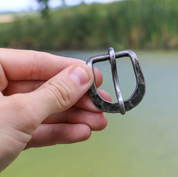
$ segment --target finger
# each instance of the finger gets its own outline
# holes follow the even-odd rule
[[[24,93],[31,92],[37,89],[45,83],[44,81],[10,81],[7,88],[3,93],[7,96],[18,93]],[[86,110],[96,112],[103,112],[95,106],[90,97],[88,93],[88,92],[75,104],[75,108],[76,107]],[[102,90],[98,90],[98,92],[102,98],[108,101],[112,101],[111,97],[106,91]]]
[[[23,81],[14,81],[10,80],[8,83],[8,86],[4,92],[5,92],[7,96],[10,95],[18,93],[26,93],[31,92],[35,90],[44,84],[46,81],[39,80]],[[101,73],[96,67],[94,70],[95,74],[96,86],[97,88],[100,87],[103,81],[103,78]],[[3,88],[4,90],[4,87]]]
[[[101,110],[95,106],[90,97],[88,91],[75,105],[75,107],[86,110],[96,112],[102,112],[102,110]],[[110,94],[103,90],[98,89],[98,92],[101,97],[105,100],[109,101],[110,103],[112,100],[112,99],[110,95]]]
[[[71,108],[71,109],[65,112],[54,115],[53,115],[49,117],[43,121],[43,124],[52,124],[61,123],[78,124],[84,124],[88,125],[91,129],[93,131],[99,131],[104,129],[107,125],[108,121],[106,115],[100,112],[101,113],[97,113],[83,110],[76,108]]]
[[[3,92],[0,92],[0,97],[1,97],[5,96],[1,93]]]
[[[2,91],[6,88],[8,84],[8,80],[7,79],[3,68],[1,64],[0,65],[0,91]]]
[[[86,125],[82,124],[56,124],[52,125],[48,124],[43,124],[38,127],[32,135],[32,136],[31,140],[27,143],[26,149],[33,147],[38,147],[49,146],[59,144],[65,144],[74,143],[86,140],[90,137],[91,133],[91,132],[90,128]]]
[[[9,80],[47,80],[55,75],[65,68],[72,64],[78,63],[80,64],[85,62],[82,61],[77,59],[73,59],[69,58],[56,56],[48,53],[42,52],[33,51],[25,50],[4,49],[0,49],[0,61]]]
[[[26,50],[3,49],[1,47],[0,52],[0,62],[6,74],[6,77],[10,80],[47,80],[54,76],[67,67],[73,64],[84,64],[85,62],[81,60],[77,59],[70,58],[58,56],[43,52],[32,51]],[[98,71],[100,70],[96,70],[96,74]]]
[[[22,101],[17,103],[21,105],[20,106],[18,105],[19,108],[22,108],[21,112],[25,112],[23,113],[29,116],[24,120],[20,118],[20,121],[23,121],[23,123],[28,122],[27,126],[31,125],[32,127],[37,128],[44,119],[49,116],[56,113],[62,112],[68,109],[74,105],[87,91],[90,88],[93,81],[93,77],[91,69],[86,65],[81,64],[83,65],[74,65],[70,66],[62,71],[57,75],[48,81],[44,84],[38,89],[33,92],[32,92],[25,94],[16,94],[10,97],[17,99],[21,99]],[[24,105],[24,103],[28,103],[29,106]]]
[[[19,93],[26,93],[31,92],[37,89],[45,83],[47,81],[9,81],[8,86],[4,92],[5,92],[7,96]]]

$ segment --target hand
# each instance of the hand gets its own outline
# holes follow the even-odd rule
[[[107,124],[107,118],[99,109],[94,106],[87,92],[93,81],[92,71],[84,62],[80,60],[56,56],[51,54],[41,52],[7,49],[0,49],[0,90],[2,93],[0,97],[0,171],[7,167],[20,153],[22,150],[33,147],[39,147],[67,143],[73,143],[85,140],[89,138],[92,130],[101,130],[105,128]],[[95,68],[95,74],[97,88],[102,84],[102,74]],[[110,96],[104,91],[99,91],[101,96],[108,100],[111,100]]]

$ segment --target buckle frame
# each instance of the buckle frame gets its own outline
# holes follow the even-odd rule
[[[89,90],[89,94],[91,99],[95,105],[97,107],[101,110],[105,112],[112,113],[118,113],[125,114],[126,111],[129,111],[138,105],[142,100],[145,94],[146,88],[144,76],[141,69],[137,56],[133,51],[129,50],[120,51],[115,53],[113,48],[109,48],[108,51],[109,54],[106,54],[89,58],[86,63],[92,70],[93,71],[93,75],[94,77],[94,73],[93,64],[99,62],[110,60],[111,67],[113,78],[114,85],[118,101],[119,102],[110,102],[102,98],[99,94],[97,90],[95,82],[95,77],[93,83],[90,89]],[[123,100],[119,85],[116,63],[115,59],[121,58],[122,57],[129,57],[131,60],[135,75],[136,79],[136,87],[133,93],[130,97],[130,98],[124,101]]]

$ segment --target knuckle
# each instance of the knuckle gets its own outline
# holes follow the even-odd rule
[[[81,136],[78,140],[78,142],[85,141],[89,139],[91,135],[91,131],[90,127],[86,125],[82,125],[81,129],[82,131],[80,132],[82,132]]]
[[[40,55],[38,53],[34,53],[32,56],[32,60],[33,60],[31,67],[31,75],[34,81],[35,80],[40,80],[41,75],[40,77],[41,74],[38,73],[41,73],[41,70],[39,62]]]
[[[58,82],[54,81],[49,81],[49,85],[48,90],[49,88],[50,92],[52,92],[54,96],[54,100],[55,100],[58,106],[57,107],[63,108],[67,108],[70,104],[71,99],[73,94],[72,91],[72,90],[67,82],[63,81]]]
[[[106,128],[107,124],[108,124],[108,120],[106,116],[102,113],[98,113],[98,117],[99,116],[96,123],[96,127],[93,129],[96,131],[100,131]]]
[[[103,119],[102,119],[101,123],[98,129],[99,131],[105,129],[108,124],[108,120],[109,119],[105,118]]]

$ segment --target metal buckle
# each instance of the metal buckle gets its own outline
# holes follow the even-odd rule
[[[143,74],[141,70],[137,56],[133,51],[129,50],[120,51],[115,53],[113,48],[109,48],[108,50],[108,54],[106,54],[89,58],[86,63],[92,70],[94,76],[94,72],[93,65],[95,63],[110,60],[111,67],[113,80],[118,102],[114,103],[115,102],[109,102],[103,99],[99,94],[96,87],[95,80],[94,78],[94,82],[89,90],[89,94],[94,104],[100,109],[105,112],[112,113],[118,113],[125,114],[125,112],[130,110],[137,106],[141,101],[144,97],[146,88],[145,87],[145,80]],[[116,59],[119,58],[124,57],[126,56],[130,57],[133,66],[136,79],[136,86],[135,90],[129,99],[124,101],[120,90],[118,77],[116,63]]]

